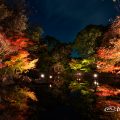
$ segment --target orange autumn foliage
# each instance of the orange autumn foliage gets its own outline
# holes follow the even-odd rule
[[[104,97],[108,96],[112,96],[120,94],[120,89],[115,89],[107,85],[103,85],[97,88],[98,92],[96,94],[99,96],[103,96]]]
[[[21,37],[17,37],[12,39],[13,38],[7,38],[4,34],[0,34],[0,69],[1,69],[5,68],[10,70],[14,72],[24,72],[30,69],[33,69],[35,66],[35,64],[38,60],[37,59],[33,60],[30,59],[28,51],[26,49],[31,42],[30,43],[28,38]]]
[[[103,39],[103,43],[102,47],[99,48],[97,52],[98,61],[97,62],[97,66],[99,66],[98,69],[99,72],[109,72],[116,73],[116,74],[120,73],[120,37],[119,39],[120,33],[120,17],[117,17],[116,19],[111,26],[111,27],[107,33],[106,32]]]

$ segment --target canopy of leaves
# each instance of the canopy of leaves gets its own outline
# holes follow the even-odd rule
[[[92,25],[90,25],[88,26],[78,33],[78,34],[75,40],[74,47],[77,51],[78,50],[81,56],[87,56],[95,53],[96,49],[100,44],[101,43],[100,39],[103,33],[104,29],[104,27],[102,26]]]
[[[70,88],[71,92],[75,92],[78,91],[83,95],[89,95],[90,93],[89,88],[88,90],[89,84],[87,82],[79,83],[75,81],[72,81],[69,86],[69,90]]]
[[[99,59],[97,63],[99,67],[98,68],[99,71],[104,72],[110,72],[119,73],[120,69],[120,63],[119,65],[120,61],[120,31],[119,33],[120,29],[120,17],[117,17],[115,21],[112,24],[109,30],[107,30],[109,31],[105,33],[103,41],[102,47],[100,47],[97,53]]]
[[[94,58],[90,58],[90,59],[76,60],[73,59],[69,64],[71,69],[76,70],[80,70],[86,72],[90,72],[91,71],[93,66],[94,66],[95,60]]]
[[[35,63],[37,62],[37,59],[33,60],[33,61],[29,59],[29,54],[26,49],[26,48],[30,43],[28,39],[27,38],[19,37],[12,39],[14,38],[7,38],[4,34],[0,34],[0,59],[1,63],[0,64],[0,69],[1,67],[0,71],[3,71],[3,69],[7,69],[5,71],[5,73],[12,73],[10,72],[14,73],[18,72],[22,73],[22,72],[26,71],[35,67]]]

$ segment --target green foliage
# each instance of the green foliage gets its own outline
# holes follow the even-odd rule
[[[88,90],[89,84],[86,82],[80,83],[76,81],[72,81],[69,86],[69,88],[71,91],[72,92],[79,91],[83,94],[86,95],[84,94],[89,94]]]
[[[75,42],[73,46],[76,50],[78,50],[81,56],[88,56],[95,53],[96,49],[100,44],[100,39],[102,35],[104,30],[103,31],[104,27],[103,26],[91,25],[87,26],[86,28],[79,32],[75,40]]]
[[[88,95],[89,93],[89,91],[83,90],[81,90],[82,95]]]
[[[94,68],[95,64],[95,58],[87,58],[89,59],[77,60],[72,60],[69,64],[71,68],[71,69],[76,70],[80,70],[85,72],[89,72],[93,69],[91,68]]]

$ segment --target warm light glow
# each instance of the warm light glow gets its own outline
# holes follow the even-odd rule
[[[81,81],[81,79],[79,78],[77,78],[77,81]]]
[[[79,73],[76,74],[80,76],[82,75],[79,71]]]
[[[45,75],[43,74],[41,74],[41,78],[45,78]]]
[[[98,77],[98,74],[94,74],[93,77],[96,78]]]
[[[94,81],[94,84],[97,86],[99,86],[99,83],[96,81]]]
[[[49,87],[52,88],[52,85],[50,83]]]
[[[98,70],[100,67],[98,64],[97,66]]]
[[[94,82],[95,86],[97,83],[95,80]]]
[[[49,78],[52,79],[53,77],[54,76],[50,75]]]

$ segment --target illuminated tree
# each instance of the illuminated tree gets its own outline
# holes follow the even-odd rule
[[[104,29],[104,27],[102,26],[90,25],[88,26],[82,30],[78,33],[76,38],[75,40],[74,47],[72,47],[80,53],[80,56],[84,57],[89,56],[95,53],[96,52],[96,48],[99,47],[100,43],[101,43],[101,39]]]
[[[69,64],[71,69],[76,70],[74,71],[79,70],[86,72],[90,72],[94,66],[95,60],[94,58],[90,58],[88,59],[79,60],[75,60],[73,59]]]
[[[97,63],[97,65],[98,71],[102,72],[106,72],[119,73],[120,69],[120,17],[117,17],[115,21],[112,24],[110,28],[107,33],[106,32],[103,39],[103,43],[102,45],[99,49],[97,53],[99,59]]]
[[[1,34],[0,35],[0,46],[1,44],[0,51],[0,62],[1,60],[0,67],[1,69],[0,70],[1,72],[0,73],[3,74],[3,72],[7,74],[16,74],[24,72],[26,72],[26,71],[35,67],[35,63],[37,62],[37,59],[33,60],[33,61],[30,59],[28,51],[26,49],[29,44],[31,44],[27,38],[19,37],[13,39],[9,38],[9,40],[5,35]]]
[[[30,58],[30,55],[28,51],[28,46],[32,44],[29,39],[24,36],[26,36],[24,31],[27,27],[27,17],[25,13],[25,0],[9,0],[11,1],[0,0],[0,72],[3,76],[3,73],[7,74],[11,72],[13,74],[25,72],[30,69],[34,68],[37,61],[37,59],[33,60],[33,62]]]
[[[19,79],[20,77],[20,81],[24,80],[24,75],[21,73],[27,72],[31,69],[35,68],[36,62],[39,60],[34,57],[32,58],[30,53],[29,50],[29,46],[30,46],[34,45],[24,32],[27,26],[26,21],[27,23],[27,18],[24,9],[24,0],[11,0],[7,1],[8,5],[7,3],[6,5],[4,0],[0,0],[0,80],[1,84],[0,86],[6,86],[4,87],[0,87],[0,98],[2,102],[1,103],[8,107],[7,109],[3,109],[5,110],[5,114],[1,114],[0,119],[24,119],[22,115],[17,114],[19,110],[26,112],[27,111],[29,107],[28,103],[30,100],[37,101],[37,99],[34,92],[32,92],[29,88],[24,86],[24,88],[19,85],[18,77]],[[8,87],[7,85],[8,85],[12,83],[13,85]],[[10,5],[12,4],[13,6],[8,6],[9,4],[10,1]],[[8,111],[9,107],[10,107],[10,111]],[[4,103],[3,101],[8,101]],[[17,79],[14,78],[16,77]],[[17,80],[16,82],[14,81]]]
[[[8,71],[12,71],[14,73],[20,73],[25,72],[29,70],[34,68],[35,66],[36,61],[37,63],[37,59],[30,61],[30,60],[29,56],[28,58],[29,54],[27,51],[19,51],[18,55],[14,56],[13,57],[12,55],[10,60],[5,62],[5,65],[9,68],[6,68],[10,70]]]

